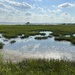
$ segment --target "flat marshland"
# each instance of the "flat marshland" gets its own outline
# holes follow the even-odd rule
[[[16,26],[10,25],[12,26],[8,25],[10,26],[4,25],[3,27],[1,24],[0,29],[0,33],[3,33],[3,36],[9,39],[12,38],[14,38],[18,36],[19,35],[24,34],[23,38],[26,38],[32,35],[46,35],[44,33],[40,33],[40,31],[52,31],[52,33],[53,31],[52,36],[55,36],[55,40],[61,41],[60,40],[62,41],[63,40],[69,41],[73,44],[75,44],[75,36],[72,35],[75,34],[75,25],[35,25],[37,26],[33,25],[27,25],[29,26],[25,25],[14,25]],[[65,37],[65,35],[70,35],[70,37]]]
[[[20,62],[16,62],[16,63],[12,62],[12,61],[7,61],[7,62],[4,62],[4,58],[3,58],[3,55],[0,55],[0,75],[75,75],[75,60],[72,61],[66,59],[64,60],[64,59],[59,60],[59,59],[50,59],[49,61],[48,59],[44,59],[44,58],[43,59],[34,59],[32,58],[32,59],[25,59],[26,60],[20,61]],[[47,42],[47,44],[49,46],[51,45],[52,46],[50,43],[48,43],[48,42],[53,42],[48,40],[48,42],[46,41],[46,39],[51,38],[51,37],[54,37],[54,39],[55,41],[61,41],[62,42],[62,41],[66,41],[69,42],[70,44],[73,45],[73,51],[74,51],[74,46],[75,46],[75,25],[15,25],[13,26],[13,25],[0,25],[0,32],[2,34],[3,37],[9,40],[13,38],[17,38],[20,35],[22,36],[20,37],[21,39],[26,39],[25,42],[26,42],[27,39],[26,38],[30,37],[30,36],[35,36],[35,38],[34,38],[35,40],[42,40],[43,39],[43,41],[42,41],[43,43],[42,44],[45,46],[46,45],[46,42]],[[34,45],[35,43],[33,45],[32,44],[34,41],[32,40],[33,42],[29,43],[29,46],[27,45],[27,47],[25,46],[26,49],[28,50],[29,49],[29,52],[33,54],[30,49],[32,49],[33,46],[36,46]],[[47,36],[45,36],[46,34],[45,33],[40,33],[41,31],[49,31],[53,33],[50,33],[50,35]],[[0,42],[0,47],[2,49],[4,46],[3,42]],[[16,40],[13,40],[9,42],[15,45],[16,42]],[[46,50],[42,50],[41,53],[45,53],[45,51],[47,51],[47,49],[45,47],[43,48],[42,49],[46,49]],[[35,55],[35,52],[34,52],[36,48],[39,51],[37,48],[39,47],[39,43],[38,46],[37,46],[33,49],[33,51]],[[41,36],[36,36],[36,35],[41,35]],[[64,47],[62,46],[63,44],[61,44],[61,47]],[[55,55],[56,58],[58,55]],[[58,42],[57,42],[58,45],[57,46],[59,45]],[[35,42],[38,42],[38,41],[35,41]],[[23,44],[26,45],[26,43]],[[30,44],[31,44],[31,47],[30,47]],[[52,47],[54,49],[54,46]],[[51,47],[48,50],[51,49]],[[65,52],[63,48],[63,51]],[[70,57],[70,55],[67,56]],[[66,48],[68,45],[65,47]],[[26,48],[29,47],[28,49]],[[41,41],[39,41],[40,43]],[[40,54],[38,56],[40,56]],[[45,43],[44,40],[45,40]],[[54,43],[53,43],[55,45]],[[31,55],[29,54],[29,55]],[[41,37],[42,36],[42,37]],[[2,37],[1,37],[2,38]],[[31,39],[31,38],[30,39]],[[22,43],[23,43],[23,42]],[[28,44],[28,43],[27,44]],[[47,47],[48,48],[48,47]],[[58,48],[57,48],[58,49]],[[60,49],[60,48],[59,48]],[[25,49],[24,49],[25,50]],[[41,50],[41,49],[40,49]],[[56,50],[55,50],[56,51]],[[68,50],[67,50],[68,51]],[[26,51],[27,52],[27,51]],[[50,51],[51,52],[51,51]],[[49,52],[48,52],[49,53]],[[73,52],[74,53],[74,52]],[[60,54],[60,53],[59,53]],[[64,53],[65,54],[65,53]],[[51,55],[52,56],[52,55]]]

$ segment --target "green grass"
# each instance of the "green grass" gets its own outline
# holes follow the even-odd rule
[[[42,34],[38,32],[43,31],[51,31],[54,33],[51,35],[61,35],[59,34],[63,35],[67,35],[70,34],[68,35],[75,34],[75,25],[55,25],[57,26],[49,25],[51,26],[47,25],[43,25],[45,26],[39,25],[35,25],[37,26],[33,25],[29,26],[31,25],[26,26],[28,25],[24,26],[19,26],[21,25],[16,26],[18,25],[14,26],[10,25],[12,26],[2,26],[1,24],[0,29],[0,33],[6,33],[2,35],[7,38],[12,38],[16,37],[20,34],[24,34],[26,36],[37,35]]]
[[[75,39],[73,38],[65,37],[67,38],[64,37],[64,39],[63,38],[63,37],[63,36],[67,35],[71,35],[75,34],[75,25],[27,25],[29,26],[25,25],[14,25],[16,26],[11,25],[7,26],[9,25],[4,25],[3,27],[1,24],[0,29],[0,33],[5,33],[2,35],[6,38],[10,39],[11,38],[15,38],[19,36],[17,35],[22,35],[22,34],[26,35],[20,38],[28,38],[29,36],[40,35],[45,35],[45,33],[40,33],[40,31],[51,31],[54,33],[50,34],[55,37],[57,39],[61,40],[62,42],[62,39],[64,40],[67,40],[65,41],[69,40],[69,42],[72,42],[70,43],[75,44]],[[61,38],[60,36],[61,34]],[[59,38],[57,38],[58,36]],[[59,39],[60,37],[61,39]],[[70,39],[71,39],[72,40],[70,40]]]
[[[40,40],[44,39],[44,40],[48,38],[47,36],[43,36],[39,37],[35,37],[35,39]]]
[[[12,44],[16,42],[17,41],[13,40],[9,42]]]
[[[27,59],[21,62],[14,63],[10,62],[4,62],[2,57],[0,54],[0,75],[75,75],[75,61],[71,61],[59,60],[61,61],[52,59],[49,61],[50,60],[40,59]],[[4,33],[3,36],[9,39],[12,38],[19,37],[17,36],[22,34],[26,35],[22,38],[24,38],[34,35],[32,36],[37,35],[44,35],[46,34],[41,34],[40,31],[51,31],[53,32],[52,35],[55,36],[55,40],[59,40],[61,41],[63,40],[71,42],[73,44],[75,44],[75,37],[71,35],[75,34],[75,25],[55,25],[57,26],[49,25],[51,26],[47,25],[43,26],[42,25],[32,26],[34,25],[30,26],[31,25],[25,26],[18,26],[20,25],[16,26],[11,26],[13,25],[9,26],[5,26],[7,25],[3,26],[1,24],[0,29],[0,33]],[[66,35],[70,35],[70,37],[63,37]],[[2,45],[4,44],[0,43],[1,48],[4,46]]]
[[[59,36],[61,37],[56,37],[55,40],[58,41],[71,41],[72,38],[63,36]]]
[[[21,62],[14,63],[10,62],[3,62],[2,57],[1,55],[0,58],[0,75],[75,75],[75,62],[74,61],[70,61],[60,60],[61,61],[52,59],[51,60],[41,59],[27,59]]]
[[[20,38],[28,38],[29,36],[40,35],[45,35],[45,33],[40,33],[40,31],[51,31],[54,33],[50,34],[55,37],[55,41],[56,40],[60,41],[58,40],[62,41],[63,40],[71,42],[73,44],[75,44],[75,39],[70,37],[62,37],[66,35],[71,35],[75,34],[75,25],[43,25],[45,26],[41,25],[35,25],[37,26],[33,25],[27,25],[29,26],[25,25],[26,26],[22,25],[18,25],[12,26],[13,25],[5,26],[7,25],[2,26],[1,24],[0,29],[0,33],[4,33],[3,36],[9,39],[12,38],[14,38],[19,37],[17,36],[22,34],[26,35]],[[61,38],[60,36],[61,34]],[[58,38],[57,39],[57,37],[58,37]],[[39,37],[39,39],[40,39],[40,38]]]
[[[75,36],[66,37],[64,36],[58,36],[60,37],[55,37],[55,40],[58,41],[67,41],[71,42],[71,44],[75,45]]]
[[[0,49],[2,49],[4,44],[0,42]]]

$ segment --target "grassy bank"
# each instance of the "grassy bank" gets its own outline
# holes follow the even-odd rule
[[[25,60],[21,62],[16,63],[8,62],[10,63],[6,62],[3,62],[1,55],[0,58],[0,75],[75,75],[75,62],[68,61],[62,60],[61,61],[57,60],[53,60],[53,59],[49,61],[50,60],[40,59],[36,59],[38,60],[34,59],[31,59]]]

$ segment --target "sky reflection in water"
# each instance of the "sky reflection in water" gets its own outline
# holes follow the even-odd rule
[[[18,38],[12,39],[8,41],[4,42],[3,40],[6,38],[0,38],[0,42],[1,41],[5,43],[3,50],[3,53],[5,57],[9,57],[11,56],[6,56],[9,55],[11,55],[13,57],[14,56],[19,57],[17,56],[21,57],[20,56],[23,58],[27,57],[28,58],[44,58],[48,59],[52,58],[57,59],[62,59],[60,58],[65,59],[66,59],[66,58],[70,60],[75,60],[75,46],[71,45],[70,42],[66,42],[66,41],[59,42],[54,40],[54,37],[46,39],[47,40],[36,40],[33,38],[37,36],[30,36],[29,38],[23,39]],[[16,42],[12,44],[9,42],[12,40],[16,40]],[[51,32],[43,32],[47,34],[44,36],[48,36]],[[6,55],[6,52],[8,54]],[[39,36],[41,35],[36,35]]]

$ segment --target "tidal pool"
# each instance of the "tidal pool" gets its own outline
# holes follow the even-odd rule
[[[29,38],[21,39],[20,36],[18,38],[12,39],[9,40],[3,37],[1,36],[3,35],[0,35],[1,39],[0,37],[0,42],[3,42],[5,44],[2,50],[1,51],[1,52],[4,56],[5,61],[6,60],[19,61],[26,58],[37,58],[35,59],[39,58],[44,59],[42,58],[47,59],[52,59],[50,58],[55,59],[60,59],[71,60],[71,61],[75,60],[75,46],[71,45],[71,43],[66,41],[60,41],[62,42],[56,41],[53,39],[56,37],[52,37],[44,40],[45,39],[39,40],[35,40],[35,37],[39,36],[39,37],[42,35],[30,36]],[[48,31],[43,31],[45,32],[39,32],[42,33],[46,33],[45,37],[46,36],[48,36],[52,33]],[[11,44],[10,41],[11,41],[14,40],[17,42]]]

